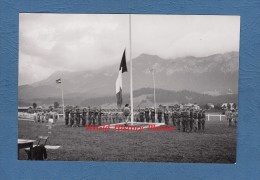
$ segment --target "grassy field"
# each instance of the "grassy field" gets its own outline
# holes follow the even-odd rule
[[[40,135],[45,135],[49,136],[48,145],[58,145],[62,147],[55,150],[47,150],[48,156],[47,160],[70,161],[114,161],[137,162],[186,162],[193,163],[197,162],[204,163],[236,163],[236,127],[228,127],[225,121],[211,120],[206,122],[206,129],[203,133],[199,132],[186,133],[175,131],[165,131],[161,132],[149,131],[146,129],[141,132],[130,131],[126,132],[116,132],[112,129],[106,132],[100,131],[88,131],[83,127],[66,127],[63,122],[59,122],[51,129],[48,128],[46,123],[37,123],[26,121],[18,121],[18,137],[22,139],[36,139]],[[20,159],[26,160],[27,158],[25,151],[21,148],[20,153]]]

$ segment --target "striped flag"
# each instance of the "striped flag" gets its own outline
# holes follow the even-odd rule
[[[56,80],[56,82],[57,84],[62,83],[61,78],[60,78]]]
[[[123,101],[122,96],[122,73],[127,72],[127,68],[125,55],[125,51],[124,49],[123,57],[122,57],[120,65],[119,70],[118,76],[116,82],[116,90],[117,104],[118,108],[120,108],[122,104]]]

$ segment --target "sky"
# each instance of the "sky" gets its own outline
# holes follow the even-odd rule
[[[119,65],[121,60],[124,49],[126,49],[127,62],[130,58],[130,26],[129,15],[125,14],[58,14],[36,13],[20,13],[19,18],[19,85],[30,84],[47,78],[53,73],[57,71],[77,71],[94,70],[115,64]],[[240,20],[240,16],[188,15],[131,15],[131,39],[132,59],[144,53],[146,54],[157,55],[166,59],[189,56],[196,56],[201,57],[219,53],[223,53],[231,51],[239,51]]]

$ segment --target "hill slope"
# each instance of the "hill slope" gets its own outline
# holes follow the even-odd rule
[[[191,57],[193,56],[173,59],[163,59],[157,56],[153,55],[142,54],[133,60],[133,86],[134,90],[153,87],[152,75],[149,71],[149,68],[155,68],[155,79],[156,87],[172,91],[179,91],[187,89],[195,92],[219,95],[230,93],[237,93],[238,89],[238,62],[239,57],[237,52],[230,52],[223,54],[218,54],[206,57]],[[30,101],[37,98],[44,99],[58,99],[61,95],[60,85],[55,84],[55,80],[62,77],[62,81],[64,90],[64,96],[68,99],[80,100],[108,96],[114,96],[115,92],[115,83],[118,73],[118,68],[119,64],[93,71],[69,72],[62,71],[54,73],[44,80],[28,85],[19,86],[19,98],[20,102]],[[123,73],[123,93],[129,93],[129,73]]]

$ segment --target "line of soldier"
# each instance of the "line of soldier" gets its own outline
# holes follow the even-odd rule
[[[82,111],[78,108],[76,109],[71,109],[73,110],[66,109],[65,112],[65,124],[66,126],[77,127],[83,126],[85,127],[87,123],[87,119],[88,121],[88,125],[101,125],[101,118],[102,114],[101,109],[89,109],[88,112],[86,108],[85,107]],[[81,121],[81,126],[80,124]]]
[[[40,112],[35,113],[37,112],[34,112],[33,117],[34,117],[34,121],[37,122],[43,122],[41,123],[47,122],[50,120],[48,119],[53,119],[55,123],[58,119],[58,114],[54,112],[50,111],[38,111]]]
[[[189,132],[201,130],[205,130],[205,120],[206,116],[205,115],[205,111],[201,110],[187,109],[181,109],[183,110],[178,109],[174,109],[170,111],[166,109],[157,108],[157,118],[159,123],[163,123],[162,122],[164,118],[164,121],[165,125],[169,125],[170,118],[172,121],[172,125],[177,127],[177,130],[185,132]],[[149,110],[150,109],[146,108],[143,110],[139,110],[139,111],[136,116],[137,116],[136,122],[155,122],[155,111],[153,108]]]
[[[157,120],[160,124],[164,120],[165,125],[169,125],[170,120],[172,120],[172,125],[177,127],[177,130],[181,131],[186,132],[196,131],[205,129],[205,111],[200,110],[186,109],[174,109],[170,111],[164,109],[158,108],[156,113],[157,115]],[[85,107],[82,111],[78,108],[77,108],[72,110],[66,109],[65,114],[65,123],[67,126],[78,127],[83,126],[85,127],[88,122],[88,125],[102,125],[102,123],[119,123],[124,122],[123,112],[104,112],[100,109],[94,108],[89,108],[88,111]],[[136,113],[134,115],[134,121],[139,122],[150,122],[154,123],[156,120],[155,111],[152,107],[151,109],[145,108],[146,109],[141,109]]]

